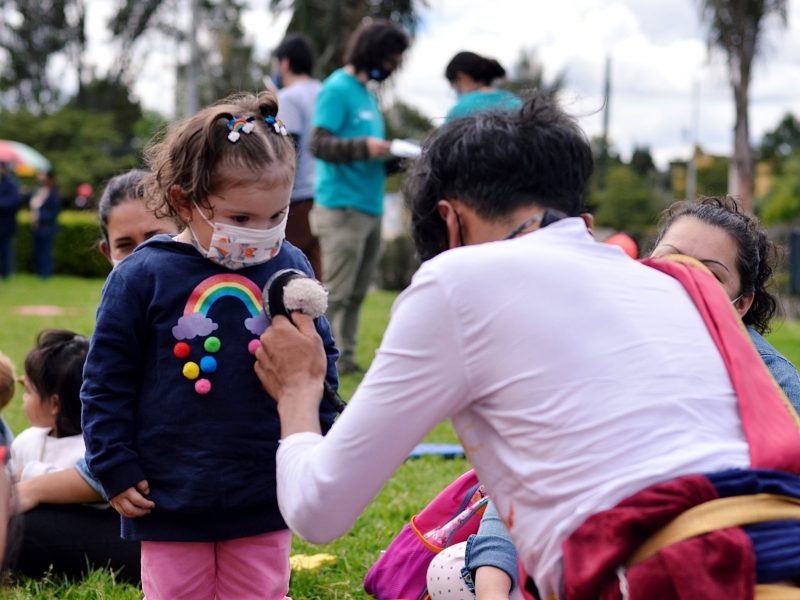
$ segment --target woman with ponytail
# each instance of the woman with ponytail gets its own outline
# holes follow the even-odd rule
[[[457,118],[469,116],[481,111],[493,109],[506,110],[513,110],[521,108],[522,104],[521,100],[510,92],[493,87],[492,83],[497,79],[503,78],[506,72],[496,59],[483,57],[472,52],[460,52],[451,60],[446,69],[445,76],[456,93],[458,100],[455,106],[448,112],[447,121]]]
[[[800,377],[795,367],[761,335],[770,331],[770,323],[777,310],[778,302],[770,289],[777,258],[775,246],[758,219],[742,211],[734,199],[729,197],[702,197],[695,201],[675,203],[664,212],[652,256],[659,257],[671,254],[683,254],[701,261],[720,282],[745,325],[753,342],[770,371],[796,410],[800,411]]]

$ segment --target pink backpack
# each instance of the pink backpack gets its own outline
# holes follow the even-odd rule
[[[423,600],[428,597],[426,577],[429,564],[435,555],[451,545],[466,541],[471,534],[477,533],[488,497],[472,469],[458,478],[434,498],[396,537],[385,552],[367,573],[363,586],[367,593],[378,600]]]

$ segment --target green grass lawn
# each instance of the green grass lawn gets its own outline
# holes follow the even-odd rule
[[[290,596],[296,600],[306,599],[367,598],[361,586],[367,570],[400,529],[446,485],[470,468],[464,459],[447,460],[433,457],[407,462],[390,481],[348,535],[328,545],[312,546],[294,538],[293,553],[312,554],[326,552],[339,557],[336,565],[323,567],[315,573],[297,573],[293,575]],[[30,275],[19,275],[7,281],[0,281],[0,350],[9,356],[21,371],[25,356],[39,330],[50,327],[66,328],[89,336],[93,327],[95,313],[103,281],[56,276],[46,282]],[[87,599],[130,600],[142,598],[141,591],[128,585],[114,584],[112,574],[97,570],[81,582],[66,582],[50,576],[13,582],[0,594],[0,598],[31,599]],[[361,337],[357,355],[359,363],[365,367],[369,366],[386,327],[395,293],[377,291],[369,294],[362,311]],[[3,413],[16,434],[29,425],[22,408],[22,396],[19,392]],[[36,316],[19,314],[22,306],[61,306],[65,314],[58,316]],[[457,441],[449,423],[443,423],[428,436],[427,441],[451,443]],[[341,391],[344,400],[350,399],[362,376],[348,375],[342,378]]]
[[[367,598],[362,588],[363,578],[369,568],[400,529],[446,485],[470,467],[464,459],[449,460],[428,457],[405,463],[389,482],[347,535],[326,546],[310,546],[295,537],[292,552],[310,554],[325,552],[338,556],[338,564],[323,567],[315,573],[293,574],[290,593],[294,600]],[[67,328],[89,336],[93,327],[95,310],[100,298],[102,281],[57,276],[46,282],[31,276],[19,275],[0,284],[0,350],[9,355],[19,368],[38,331],[48,327]],[[12,582],[0,593],[0,598],[29,599],[72,599],[137,600],[142,597],[141,591],[128,585],[115,584],[112,574],[101,570],[94,572],[81,582],[65,581],[49,576]],[[358,361],[366,368],[371,362],[389,318],[389,310],[396,294],[377,290],[369,295],[363,308]],[[791,362],[800,363],[800,322],[777,323],[769,339]],[[29,425],[22,409],[21,393],[17,395],[3,414],[17,433]],[[58,305],[66,313],[60,316],[26,316],[18,313],[22,306]],[[449,423],[442,423],[428,437],[426,441],[453,443],[456,438]],[[347,375],[341,381],[342,397],[349,399],[360,381],[361,376]]]

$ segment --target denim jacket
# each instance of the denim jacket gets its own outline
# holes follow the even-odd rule
[[[794,365],[779,352],[762,336],[748,325],[747,329],[753,343],[764,362],[796,411],[800,412],[800,377]]]
[[[481,521],[477,535],[471,535],[468,539],[465,554],[465,567],[462,571],[462,575],[469,589],[474,593],[474,582],[476,570],[482,566],[492,566],[506,572],[512,580],[512,590],[517,587],[518,563],[518,557],[516,549],[509,537],[509,532],[501,520],[494,504],[490,500]]]

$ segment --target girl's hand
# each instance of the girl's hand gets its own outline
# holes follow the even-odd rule
[[[143,480],[116,496],[110,499],[110,503],[115,510],[121,515],[126,517],[133,518],[144,516],[150,513],[156,504],[142,496],[150,493],[149,485],[147,480]]]

